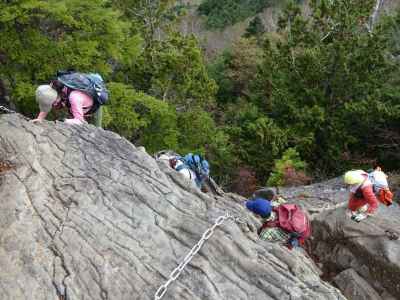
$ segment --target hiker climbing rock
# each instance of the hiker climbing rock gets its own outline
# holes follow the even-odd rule
[[[180,166],[184,164],[184,163],[181,159],[180,161],[181,156],[174,152],[170,150],[165,150],[157,153],[155,156],[157,160],[161,160],[168,161],[170,167],[174,169],[179,168],[177,171],[184,177],[189,181],[194,182],[192,183],[196,184],[196,175],[194,171],[189,168],[184,168]]]
[[[267,188],[263,188],[254,192],[253,197],[253,198],[257,198],[272,199],[271,201],[270,199],[272,207],[278,206],[281,204],[287,203],[286,202],[286,200],[280,196],[279,195],[275,195],[275,192],[271,189]]]
[[[392,205],[393,201],[393,194],[390,190],[389,185],[387,180],[388,176],[383,172],[381,167],[377,165],[374,168],[368,175],[373,185],[373,190],[379,201],[385,205],[388,206]]]
[[[350,211],[349,212],[352,220],[359,222],[374,214],[377,209],[379,204],[378,199],[386,205],[390,205],[392,202],[392,194],[388,188],[387,177],[379,168],[370,173],[368,173],[362,170],[354,170],[346,172],[344,176],[344,183],[350,187],[350,195],[348,207]]]
[[[192,171],[195,175],[194,181],[198,188],[203,189],[204,182],[209,178],[210,173],[210,169],[208,161],[204,159],[201,155],[189,153],[183,157],[177,158],[177,162],[175,166],[175,170],[179,172],[186,169]]]
[[[69,124],[81,124],[86,123],[86,119],[93,118],[96,126],[101,127],[101,113],[100,106],[106,103],[108,99],[108,92],[105,87],[103,80],[99,74],[86,74],[71,71],[67,72],[59,72],[57,78],[51,81],[50,85],[40,85],[36,91],[36,97],[40,110],[39,115],[32,122],[40,122],[44,120],[52,109],[59,109],[67,107],[72,117],[64,121]]]
[[[172,151],[161,151],[156,154],[156,159],[163,160],[168,160],[170,166],[185,177],[188,180],[192,182],[200,189],[204,192],[207,192],[205,185],[206,180],[209,179],[210,173],[210,169],[208,161],[204,159],[200,154],[194,154],[190,153],[184,156],[181,156]]]
[[[258,234],[260,239],[272,242],[280,242],[285,244],[290,249],[304,244],[305,240],[311,236],[311,224],[306,214],[295,204],[281,204],[275,200],[279,199],[272,190],[265,190],[257,195],[262,195],[266,198],[257,197],[246,202],[246,207],[251,211],[263,219],[263,225],[258,230]]]

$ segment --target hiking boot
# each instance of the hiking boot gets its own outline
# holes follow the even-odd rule
[[[357,222],[358,223],[363,220],[367,218],[368,216],[367,214],[363,213],[358,213],[354,215],[350,218],[353,220]]]
[[[346,213],[345,211],[346,216],[349,216],[347,217],[352,218],[354,214],[355,215],[357,213],[349,209],[346,209]]]

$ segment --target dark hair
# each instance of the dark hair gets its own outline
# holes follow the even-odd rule
[[[271,189],[268,189],[267,188],[258,190],[254,193],[254,197],[260,197],[262,198],[270,201],[273,200],[274,196],[275,196],[275,192]]]
[[[381,164],[378,162],[374,162],[372,165],[372,167],[374,170],[378,168],[381,168]]]
[[[56,79],[50,82],[50,84],[52,87],[52,88],[56,90],[58,94],[61,94],[62,90],[64,86],[61,82]]]

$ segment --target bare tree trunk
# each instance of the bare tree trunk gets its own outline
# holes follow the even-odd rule
[[[10,106],[9,98],[5,84],[3,79],[0,79],[0,105]]]
[[[383,5],[384,0],[376,0],[376,4],[375,5],[374,10],[369,20],[369,24],[367,26],[369,32],[372,33],[374,25],[375,25],[377,18],[379,14],[379,11],[380,9]]]

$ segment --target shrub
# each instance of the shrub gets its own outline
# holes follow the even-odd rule
[[[308,184],[312,180],[305,174],[306,162],[302,161],[298,152],[293,148],[288,148],[283,154],[281,159],[275,160],[275,164],[272,172],[268,180],[267,185],[270,186],[291,186]]]

